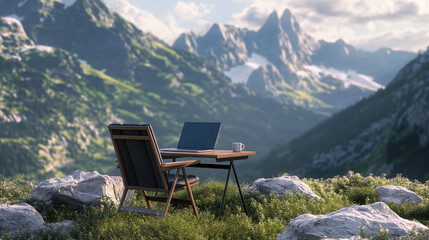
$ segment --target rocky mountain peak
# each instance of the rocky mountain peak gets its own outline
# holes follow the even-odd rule
[[[293,16],[289,9],[285,9],[285,10],[282,15],[280,21],[283,28],[288,34],[292,33],[295,34],[299,34],[301,33],[301,29],[299,24],[295,17],[296,16]]]
[[[266,21],[262,27],[260,28],[259,32],[266,34],[270,34],[275,35],[279,34],[281,32],[281,28],[278,15],[276,11],[273,11],[268,17]]]
[[[323,40],[319,40],[320,48],[317,50],[324,53],[325,56],[333,55],[338,56],[344,58],[344,56],[350,55],[356,51],[356,49],[352,46],[348,44],[342,39],[338,39],[336,42],[332,43],[327,42]]]
[[[22,25],[20,21],[15,18],[11,17],[3,17],[5,18],[0,18],[0,33],[3,35],[8,35],[11,33],[13,33],[21,35],[26,35],[26,34]]]
[[[195,54],[198,54],[198,48],[197,37],[195,33],[193,32],[189,32],[191,33],[182,33],[174,43],[173,46],[173,48],[184,50]]]
[[[339,39],[334,43],[338,46],[346,46],[347,45],[343,39]]]
[[[220,25],[216,23],[212,25],[212,26],[209,30],[205,35],[205,36],[207,39],[211,39],[215,42],[221,42],[225,41],[226,38],[223,26]]]
[[[221,25],[216,23],[212,25],[206,34],[201,36],[196,36],[194,32],[182,34],[173,44],[173,48],[184,50],[204,56],[215,63],[219,67],[222,69],[228,69],[232,66],[235,66],[239,64],[243,64],[247,59],[246,36],[247,30],[243,30],[231,25]]]
[[[396,77],[396,78],[390,83],[395,84],[401,81],[410,83],[410,79],[416,79],[422,82],[418,83],[415,83],[415,85],[423,85],[424,80],[415,77],[416,74],[425,75],[429,75],[429,47],[428,47],[425,52],[419,54],[416,59],[412,61],[401,70]],[[420,74],[423,72],[425,72],[425,74]]]
[[[0,0],[0,16],[8,16],[13,14],[21,19],[24,17],[36,12],[48,12],[52,10],[55,4],[59,3],[54,0],[31,0],[33,1],[25,0],[21,0],[17,1],[11,0]]]
[[[103,1],[99,0],[81,0],[74,3],[76,4],[80,4],[87,14],[91,16],[92,20],[100,22],[110,27],[113,25],[114,21],[114,16],[113,12],[109,9]],[[67,6],[66,4],[65,7]],[[72,6],[74,5],[69,5]]]
[[[34,43],[28,37],[20,21],[15,18],[9,17],[0,18],[0,54],[4,54],[10,56],[18,56],[17,54],[25,49],[34,48]]]

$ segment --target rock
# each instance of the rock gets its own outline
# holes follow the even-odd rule
[[[49,223],[45,225],[47,225],[47,229],[45,230],[58,233],[65,235],[70,235],[70,233],[74,230],[75,226],[75,223],[72,221],[68,220],[64,220],[64,221],[56,223]]]
[[[420,223],[404,219],[400,217],[394,212],[383,202],[379,202],[368,205],[361,206],[353,205],[328,214],[315,216],[310,214],[303,214],[291,220],[283,233],[277,235],[277,239],[300,240],[298,239],[347,238],[358,239],[362,228],[365,228],[365,235],[369,237],[376,237],[380,232],[379,226],[384,229],[388,229],[390,234],[394,237],[407,236],[407,233],[415,228],[415,230],[427,229],[427,227]]]
[[[53,178],[40,182],[37,186],[31,193],[28,198],[29,201],[44,202],[50,207],[56,204],[65,205],[69,205],[77,207],[82,207],[85,205],[99,205],[103,197],[107,197],[112,200],[115,205],[118,205],[124,189],[122,178],[118,176],[114,176],[102,175],[95,171],[93,172],[88,172],[77,170],[70,175],[59,178]]]
[[[32,206],[26,203],[22,203],[20,204],[11,205],[7,204],[0,204],[0,233],[7,232],[12,235],[20,234],[26,231],[33,232],[42,230],[44,227],[44,221],[42,217],[38,211]]]
[[[25,233],[27,232],[31,234],[48,231],[51,232],[59,233],[64,235],[68,235],[74,230],[75,226],[74,222],[69,220],[65,220],[61,222],[55,223],[45,223],[40,213],[32,206],[26,203],[19,204],[12,205],[6,204],[0,204],[0,234],[7,233],[13,236]]]
[[[386,186],[376,187],[376,192],[382,202],[389,202],[399,204],[401,204],[406,201],[411,203],[418,204],[422,202],[422,198],[413,192],[401,186],[397,186],[387,185]]]
[[[253,191],[257,191],[265,195],[272,194],[272,193],[282,195],[286,192],[290,192],[294,194],[298,192],[306,196],[313,198],[319,199],[321,198],[312,192],[308,185],[299,180],[298,176],[282,176],[280,177],[270,178],[266,179],[264,178],[260,178],[253,182],[249,189]]]

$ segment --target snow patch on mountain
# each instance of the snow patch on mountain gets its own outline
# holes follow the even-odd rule
[[[36,48],[36,50],[40,51],[49,52],[47,53],[52,53],[54,52],[54,48],[50,46],[42,45],[37,45]]]
[[[20,29],[24,32],[24,29],[23,29],[21,21],[22,21],[23,17],[21,17],[15,14],[10,15],[5,17],[3,17],[4,21],[6,21],[6,23],[10,25],[14,25],[14,24],[18,25]]]
[[[252,53],[250,57],[245,63],[237,66],[233,67],[227,71],[224,72],[226,76],[227,76],[235,83],[246,83],[250,75],[253,71],[257,69],[261,66],[266,66],[272,64],[271,62],[270,62],[264,57],[258,54],[254,53]]]
[[[384,88],[384,86],[374,81],[373,77],[363,74],[358,73],[354,70],[350,70],[344,71],[332,68],[327,68],[323,66],[309,65],[303,65],[303,68],[310,74],[314,76],[319,80],[325,77],[331,76],[336,79],[340,80],[344,82],[345,87],[349,87],[350,85],[354,85],[360,87],[368,89],[372,91],[376,91]],[[305,76],[306,72],[300,70],[297,74],[301,76]]]
[[[27,0],[25,0],[23,1],[19,3],[18,3],[17,7],[18,5],[18,8],[22,7],[24,5],[29,1]]]
[[[65,5],[64,8],[65,9],[73,5],[77,0],[61,0],[59,1]]]
[[[55,49],[53,47],[44,45],[27,45],[23,47],[22,52],[34,49],[38,51],[50,53],[53,53]]]

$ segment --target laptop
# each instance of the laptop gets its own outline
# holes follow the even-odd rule
[[[168,148],[160,149],[163,151],[173,151],[196,152],[200,152],[213,151],[221,124],[220,122],[185,122],[181,134],[180,139],[178,143],[177,148]]]

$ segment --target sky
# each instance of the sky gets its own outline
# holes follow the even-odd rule
[[[198,34],[204,34],[213,23],[230,24],[240,27],[256,30],[260,28],[270,13],[276,10],[280,16],[285,9],[289,9],[299,22],[303,31],[316,39],[331,42],[341,39],[358,48],[369,51],[374,51],[382,47],[388,47],[397,50],[415,51],[425,50],[429,44],[429,0],[215,0],[174,1],[170,0],[104,0],[108,5],[110,9],[116,12],[145,32],[150,32],[171,45],[181,33],[193,31]]]

